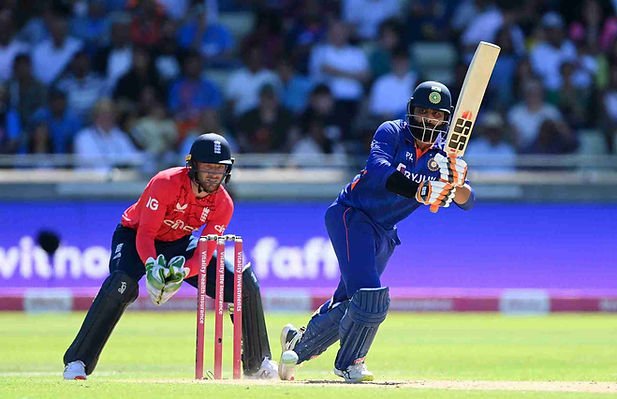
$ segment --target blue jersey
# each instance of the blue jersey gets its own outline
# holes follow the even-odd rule
[[[386,182],[392,173],[397,170],[413,181],[417,183],[427,180],[438,180],[440,176],[438,167],[433,158],[437,153],[442,152],[441,148],[442,144],[439,139],[432,147],[423,153],[417,148],[413,137],[406,122],[401,120],[383,122],[376,131],[372,140],[370,153],[365,167],[341,192],[336,200],[339,204],[361,210],[375,223],[387,231],[393,229],[397,223],[404,219],[422,205],[414,199],[401,196],[386,189]],[[474,201],[472,195],[468,204]]]

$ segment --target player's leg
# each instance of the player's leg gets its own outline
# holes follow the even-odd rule
[[[242,360],[245,375],[260,378],[276,378],[277,372],[277,365],[272,360],[261,297],[259,284],[256,276],[251,267],[247,266],[243,271],[242,304],[243,308],[242,317],[243,343]],[[225,265],[225,275],[224,300],[229,303],[233,302],[234,295],[233,274],[233,265],[226,260]],[[207,268],[206,285],[206,292],[208,296],[215,297],[215,291],[216,253]],[[185,281],[197,288],[197,275]]]
[[[379,284],[379,279],[372,262],[357,276],[353,273],[347,272],[350,268],[350,259],[370,259],[374,259],[374,244],[372,240],[372,229],[371,225],[359,226],[357,230],[363,229],[363,235],[356,231],[356,235],[362,238],[362,243],[358,239],[353,243],[354,247],[350,248],[348,223],[352,218],[353,211],[349,208],[339,205],[332,205],[326,212],[326,225],[341,271],[341,279],[332,299],[323,304],[313,315],[305,329],[297,329],[290,325],[286,325],[281,332],[282,355],[279,364],[279,376],[283,379],[295,379],[294,354],[297,365],[320,354],[330,346],[339,340],[340,324],[349,304],[348,297],[349,288],[346,284],[351,283],[355,286]],[[357,252],[350,258],[350,250]]]
[[[349,382],[356,382],[372,380],[373,376],[366,368],[364,361],[380,324],[385,319],[389,305],[389,295],[387,287],[382,287],[379,277],[384,268],[393,244],[389,238],[380,233],[377,227],[373,225],[363,213],[353,210],[348,210],[345,215],[344,220],[347,245],[345,254],[338,254],[341,273],[347,289],[347,296],[351,298],[346,312],[341,320],[339,332],[340,340],[340,347],[336,357],[334,373]]]
[[[75,339],[65,353],[63,358],[65,366],[64,379],[84,379],[93,372],[103,349],[114,328],[128,305],[138,297],[138,280],[143,276],[144,272],[135,247],[135,233],[131,230],[119,227],[115,231],[112,241],[112,256],[110,260],[110,274],[105,280],[89,310]]]

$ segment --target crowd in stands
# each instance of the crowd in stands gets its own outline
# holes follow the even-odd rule
[[[602,151],[614,153],[617,124],[617,1],[499,0],[115,0],[5,0],[0,7],[0,154],[74,154],[80,167],[112,168],[140,155],[151,160],[149,173],[164,166],[179,165],[194,135],[212,130],[226,136],[237,153],[288,153],[299,166],[307,157],[331,154],[340,157],[366,153],[373,131],[383,120],[405,118],[405,106],[417,82],[438,77],[451,88],[455,99],[478,41],[487,40],[502,47],[469,150],[469,155],[491,153],[511,160],[519,154],[565,154],[579,151],[581,136],[592,130],[602,136]],[[443,72],[426,66],[424,49],[454,49],[452,61]],[[248,15],[249,26],[226,25],[227,15]],[[445,61],[445,52],[434,61]]]

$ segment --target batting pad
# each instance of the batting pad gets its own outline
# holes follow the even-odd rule
[[[381,323],[385,320],[390,302],[388,286],[378,288],[364,288],[359,290],[353,295],[348,309],[340,324],[340,333],[341,345],[336,357],[335,366],[338,370],[346,370],[350,365],[362,362],[366,356]]]

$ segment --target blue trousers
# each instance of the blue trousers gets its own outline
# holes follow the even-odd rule
[[[327,209],[325,216],[326,227],[338,261],[341,274],[341,278],[333,297],[334,304],[351,298],[356,291],[362,288],[376,288],[381,287],[380,277],[384,270],[389,259],[395,248],[400,243],[395,229],[388,231],[373,223],[367,215],[360,210],[335,203]]]

